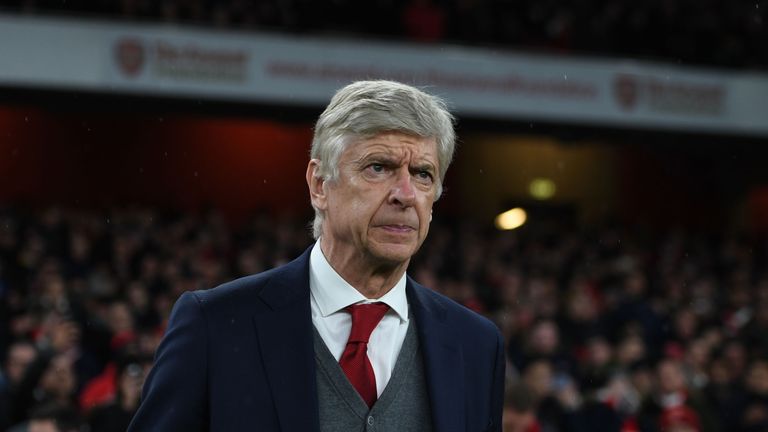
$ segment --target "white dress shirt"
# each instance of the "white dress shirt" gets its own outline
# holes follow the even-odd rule
[[[377,395],[381,395],[390,378],[408,329],[409,321],[409,312],[405,288],[406,278],[405,273],[392,289],[379,299],[368,299],[343,279],[330,265],[322,252],[318,241],[313,247],[310,257],[310,285],[312,321],[322,339],[335,359],[339,361],[345,349],[351,330],[351,315],[344,310],[347,306],[360,303],[382,302],[391,307],[371,334],[368,345],[368,356],[376,377]]]

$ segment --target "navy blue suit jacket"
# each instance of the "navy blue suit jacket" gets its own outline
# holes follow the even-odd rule
[[[233,281],[210,290],[184,293],[174,306],[166,334],[157,351],[154,365],[144,385],[141,404],[129,428],[130,432],[161,431],[185,432],[208,431],[252,431],[313,432],[319,430],[318,410],[309,287],[309,250],[292,262],[272,270]],[[501,431],[501,418],[505,361],[502,337],[491,322],[447,298],[420,285],[408,278],[406,288],[412,318],[417,328],[424,362],[434,428],[438,432]]]

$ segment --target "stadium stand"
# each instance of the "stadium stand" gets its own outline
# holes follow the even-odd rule
[[[705,65],[733,68],[765,69],[768,64],[768,54],[763,46],[768,37],[766,10],[768,6],[762,1],[692,0],[615,1],[583,0],[577,2],[488,0],[380,0],[363,3],[347,0],[317,2],[309,0],[266,0],[255,2],[239,0],[165,0],[157,2],[145,0],[104,1],[100,0],[2,0],[0,7],[6,11],[27,14],[75,15],[133,21],[155,21],[232,29],[241,29],[323,35],[328,34],[417,41],[423,43],[452,43],[565,54],[630,57],[669,61],[680,64]]]
[[[508,341],[508,430],[673,430],[664,425],[686,425],[693,430],[760,431],[768,397],[768,275],[764,270],[768,252],[766,244],[739,237],[705,238],[677,230],[651,237],[619,226],[578,233],[548,228],[499,233],[478,228],[477,224],[437,221],[411,269],[414,277],[497,322]],[[199,214],[160,214],[150,209],[115,210],[106,214],[50,208],[33,215],[4,210],[0,218],[0,285],[3,301],[1,337],[6,350],[3,370],[4,426],[27,420],[50,403],[78,413],[94,430],[123,431],[137,402],[141,378],[149,366],[174,299],[184,291],[211,287],[232,278],[257,272],[291,259],[310,243],[308,231],[295,229],[301,221],[257,215],[235,230],[215,211]]]

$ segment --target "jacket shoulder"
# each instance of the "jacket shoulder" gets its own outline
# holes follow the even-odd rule
[[[198,290],[194,292],[201,302],[216,302],[225,301],[231,298],[237,298],[241,296],[257,293],[267,284],[274,275],[278,269],[276,268],[260,273],[241,277],[221,284],[213,288]]]
[[[251,310],[265,306],[263,294],[266,290],[273,294],[284,286],[306,286],[308,291],[308,282],[299,282],[303,278],[302,274],[306,272],[300,262],[294,261],[293,262],[259,273],[243,277],[229,281],[210,289],[194,291],[193,293],[200,303],[202,308],[208,312],[225,311],[229,313],[241,310]],[[299,292],[301,288],[296,288]]]

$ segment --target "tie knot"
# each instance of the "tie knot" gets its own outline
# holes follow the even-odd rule
[[[348,306],[346,310],[351,314],[352,324],[350,336],[348,342],[357,342],[368,343],[369,338],[373,330],[378,324],[389,309],[389,306],[380,302],[375,303],[361,304]]]

